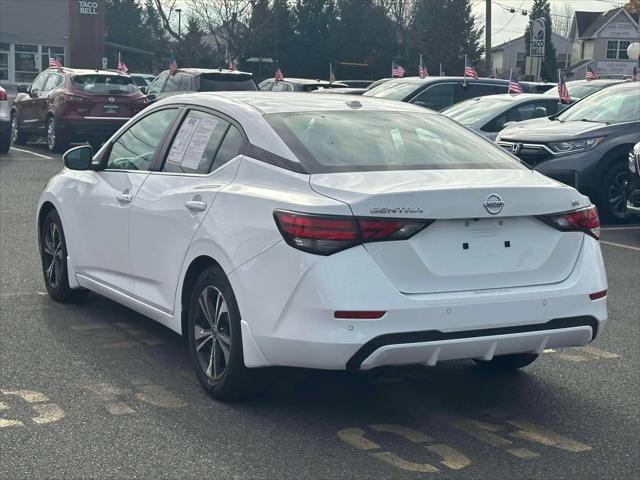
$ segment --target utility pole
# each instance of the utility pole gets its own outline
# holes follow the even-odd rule
[[[486,75],[489,76],[492,70],[491,59],[491,0],[485,0],[485,56],[486,66],[485,64]]]
[[[181,13],[182,9],[178,8],[175,10],[178,14],[178,36],[181,41]]]

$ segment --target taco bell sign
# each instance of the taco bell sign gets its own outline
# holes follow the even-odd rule
[[[79,8],[79,13],[86,15],[96,15],[99,13],[97,12],[98,6],[98,2],[94,0],[78,0]]]
[[[545,21],[542,17],[534,20],[532,27],[531,37],[530,42],[530,57],[544,57],[545,45],[545,35],[546,31],[545,26]]]

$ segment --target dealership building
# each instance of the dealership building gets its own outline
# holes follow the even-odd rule
[[[49,52],[59,58],[65,66],[80,68],[96,68],[102,66],[102,60],[105,54],[105,0],[0,0],[0,84],[30,83],[42,70],[48,68]]]

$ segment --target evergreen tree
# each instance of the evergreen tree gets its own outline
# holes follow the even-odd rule
[[[179,63],[184,66],[193,67],[209,67],[220,64],[220,59],[213,59],[207,52],[209,51],[203,43],[204,33],[197,18],[190,16],[187,19],[185,31],[186,31],[178,45],[178,51]]]
[[[557,77],[556,56],[556,51],[552,39],[552,24],[550,10],[550,5],[548,0],[534,0],[530,15],[530,21],[525,31],[525,45],[528,50],[529,47],[533,22],[536,18],[543,18],[545,21],[545,50],[541,68],[541,76],[543,81],[556,81]]]
[[[166,66],[167,59],[169,56],[169,50],[168,41],[163,28],[161,19],[153,0],[145,0],[143,12],[143,27],[148,36],[147,48],[155,53],[152,62],[152,70],[155,71],[163,70]]]
[[[328,66],[330,60],[329,47],[336,20],[336,8],[334,0],[297,0],[294,9],[294,32],[295,38],[293,42],[291,58],[279,62],[282,67],[284,62],[295,67],[296,74],[305,76],[309,78],[326,78]],[[285,71],[286,75],[292,76]]]
[[[437,75],[440,62],[444,71],[447,75],[464,75],[464,59],[465,53],[473,64],[478,62],[484,50],[481,40],[485,28],[476,26],[476,20],[471,11],[471,0],[416,0],[410,30],[412,45],[407,49],[410,55],[410,64],[404,66],[409,69],[417,68],[419,55],[423,54],[425,62],[432,75]]]

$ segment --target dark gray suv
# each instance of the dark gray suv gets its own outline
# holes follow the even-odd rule
[[[620,221],[629,217],[626,207],[626,186],[628,173],[627,160],[629,152],[640,139],[640,83],[628,82],[606,88],[590,95],[570,106],[560,113],[549,117],[521,122],[508,127],[499,133],[496,142],[532,168],[550,177],[572,186],[590,197],[597,204],[602,216],[613,221]]]

